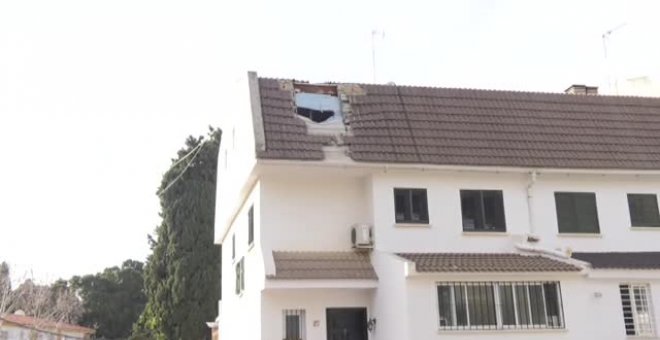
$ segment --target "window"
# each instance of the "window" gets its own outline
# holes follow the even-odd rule
[[[254,206],[251,206],[248,212],[248,245],[252,245],[254,241]]]
[[[461,204],[463,227],[463,231],[488,231],[501,232],[506,231],[502,191],[496,190],[460,190],[461,200]]]
[[[235,272],[236,277],[235,290],[236,294],[239,294],[243,292],[245,288],[245,277],[244,258],[242,258],[236,263]]]
[[[555,198],[558,224],[559,233],[599,233],[599,223],[597,210],[595,193],[581,193],[555,192]]]
[[[235,259],[236,251],[235,233],[234,235],[233,233],[232,238],[232,260]]]
[[[441,329],[450,330],[477,329],[519,329],[542,328],[563,328],[563,311],[561,301],[560,287],[558,282],[444,282],[437,285],[439,312],[439,325]]]
[[[395,210],[395,217],[396,223],[417,223],[424,224],[429,222],[428,214],[427,197],[426,189],[408,189],[394,188]]]
[[[284,332],[283,337],[284,340],[305,340],[305,310],[283,310],[283,328]]]
[[[647,285],[637,284],[620,284],[620,291],[625,329],[626,335],[646,336],[653,337],[654,333],[653,316],[650,301],[650,293]]]
[[[654,194],[628,194],[628,202],[632,226],[655,227],[660,227],[660,215],[658,209],[658,205],[657,196]]]

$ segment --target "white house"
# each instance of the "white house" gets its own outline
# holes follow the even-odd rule
[[[226,97],[228,108],[219,160],[216,242],[222,244],[222,297],[217,321],[221,340],[369,340],[494,339],[601,339],[658,338],[660,317],[660,218],[657,198],[660,193],[660,98],[598,96],[591,87],[577,86],[558,94],[339,83],[313,84],[291,80],[260,78],[253,72],[236,82]]]

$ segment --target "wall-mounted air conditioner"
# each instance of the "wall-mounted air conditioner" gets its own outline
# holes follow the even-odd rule
[[[364,249],[369,249],[373,248],[373,234],[371,225],[367,224],[357,224],[352,227],[351,236],[353,248]]]

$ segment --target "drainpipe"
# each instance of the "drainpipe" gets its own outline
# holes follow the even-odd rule
[[[534,186],[537,180],[538,172],[534,169],[530,174],[530,180],[527,186],[527,199],[528,215],[529,233],[528,238],[521,243],[515,245],[516,249],[523,251],[543,254],[565,259],[570,258],[570,256],[561,250],[554,250],[528,244],[529,240],[529,236],[536,237],[535,219],[533,214],[534,192],[533,193]]]
[[[533,211],[533,201],[534,197],[533,192],[534,185],[537,179],[537,171],[533,170],[530,174],[530,181],[527,187],[527,197],[528,217],[529,231],[532,236],[535,236],[535,227],[534,220],[535,222]]]

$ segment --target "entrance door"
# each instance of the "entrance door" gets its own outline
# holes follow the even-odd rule
[[[366,308],[326,308],[327,328],[327,340],[367,340],[367,313]]]

